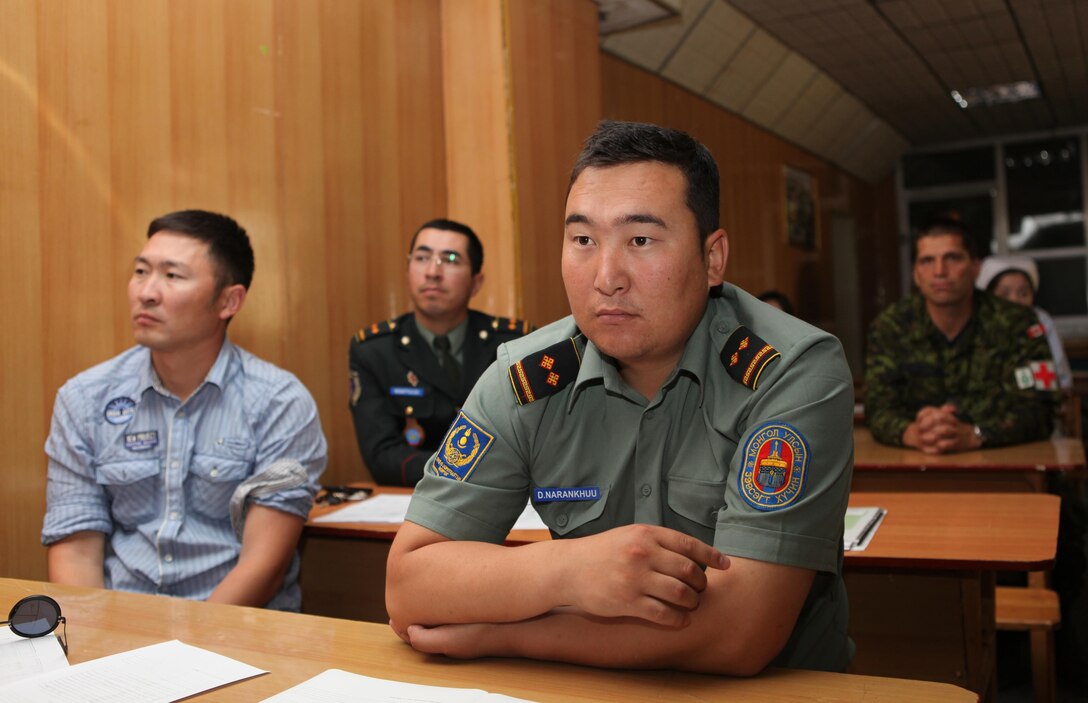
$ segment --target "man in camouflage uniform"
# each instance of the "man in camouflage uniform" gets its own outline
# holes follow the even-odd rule
[[[945,453],[1045,439],[1050,433],[1058,396],[1056,375],[1042,327],[1030,308],[1013,304],[973,288],[980,264],[971,238],[961,222],[941,219],[922,229],[914,241],[913,280],[919,291],[885,310],[871,325],[868,337],[865,402],[867,420],[874,437],[880,442],[917,448],[928,453]]]
[[[495,358],[498,346],[529,331],[529,325],[519,320],[500,318],[469,309],[469,302],[483,284],[483,247],[470,227],[452,220],[438,219],[423,224],[413,237],[408,258],[408,284],[415,311],[362,328],[350,343],[349,355],[351,390],[350,406],[361,454],[374,480],[380,484],[412,486],[421,478],[426,460],[432,455],[477,379]]]

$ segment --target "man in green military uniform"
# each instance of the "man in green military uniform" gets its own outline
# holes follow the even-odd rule
[[[351,342],[349,352],[351,390],[350,405],[361,454],[374,480],[381,484],[412,486],[421,478],[426,461],[436,448],[477,379],[495,358],[498,345],[530,331],[526,322],[495,317],[469,309],[469,301],[483,285],[483,247],[474,231],[464,224],[440,218],[423,224],[413,237],[408,258],[408,283],[415,311],[361,329]]]
[[[482,376],[418,485],[406,521],[391,548],[386,593],[392,628],[413,648],[457,657],[520,656],[610,667],[647,667],[752,675],[769,664],[842,671],[850,660],[846,597],[841,576],[843,519],[851,476],[852,382],[838,340],[723,283],[729,244],[719,222],[718,170],[708,150],[686,134],[643,124],[604,122],[587,141],[573,173],[566,205],[562,273],[573,315],[500,348],[498,362]],[[528,499],[557,539],[514,548],[501,543]]]
[[[973,288],[980,265],[972,239],[961,222],[940,219],[922,228],[915,239],[913,276],[918,292],[886,309],[870,326],[866,363],[865,412],[873,436],[880,442],[917,448],[928,453],[945,453],[1045,439],[1050,433],[1058,397],[1058,383],[1044,331],[1031,308],[1014,304]]]

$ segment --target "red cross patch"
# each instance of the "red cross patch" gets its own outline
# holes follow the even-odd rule
[[[550,370],[554,367],[555,359],[547,355],[544,355],[539,365],[543,368]]]
[[[1054,390],[1058,387],[1056,374],[1052,362],[1031,362],[1031,368],[1035,383],[1035,388],[1041,390]]]

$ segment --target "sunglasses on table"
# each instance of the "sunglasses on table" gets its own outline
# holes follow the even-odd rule
[[[36,638],[45,636],[53,632],[59,625],[64,624],[63,634],[58,639],[66,656],[68,652],[66,637],[66,621],[61,612],[59,604],[50,597],[42,595],[32,595],[23,598],[15,604],[10,613],[7,621],[0,622],[0,626],[8,625],[15,634],[28,638]]]
[[[321,492],[314,501],[317,503],[327,503],[330,505],[338,505],[347,501],[360,501],[369,497],[372,493],[371,489],[349,486],[321,486]]]

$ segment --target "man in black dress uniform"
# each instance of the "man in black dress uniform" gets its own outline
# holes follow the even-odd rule
[[[412,486],[421,478],[426,461],[435,450],[479,376],[495,359],[498,346],[531,330],[524,321],[495,317],[469,309],[469,302],[483,284],[483,248],[476,234],[466,225],[442,218],[424,223],[413,237],[408,258],[408,283],[415,310],[392,320],[376,323],[362,329],[352,339],[349,352],[351,390],[350,405],[361,454],[374,480],[380,484]]]

